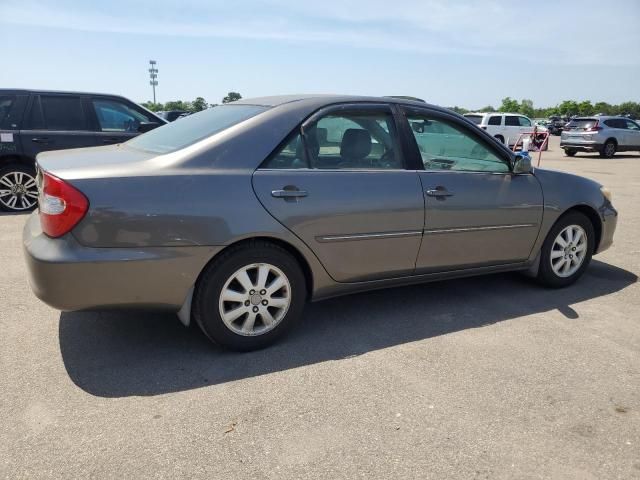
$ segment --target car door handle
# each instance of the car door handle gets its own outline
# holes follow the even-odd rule
[[[51,143],[51,140],[47,137],[34,137],[36,138],[32,138],[32,142],[42,144],[47,144]]]
[[[273,190],[271,193],[272,196],[276,198],[295,198],[306,197],[308,194],[308,192],[303,190],[283,189],[278,190]]]
[[[438,187],[434,189],[429,189],[425,191],[425,192],[427,196],[436,197],[449,197],[454,195],[454,193],[449,191],[446,189],[442,187]]]

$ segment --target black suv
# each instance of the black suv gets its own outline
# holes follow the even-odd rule
[[[38,194],[35,179],[35,157],[42,151],[94,146],[121,143],[137,135],[167,123],[151,112],[120,96],[102,94],[0,89],[0,209],[13,212],[30,210],[36,207]]]

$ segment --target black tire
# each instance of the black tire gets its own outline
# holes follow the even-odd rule
[[[501,135],[497,135],[493,138],[495,138],[500,142],[503,144],[505,143],[504,137]]]
[[[594,227],[589,218],[585,215],[576,211],[572,211],[562,216],[550,230],[543,244],[540,255],[540,262],[537,279],[542,284],[551,288],[560,288],[568,286],[572,284],[580,278],[590,263],[595,247],[595,232]],[[578,225],[585,231],[587,239],[587,244],[585,256],[582,263],[577,271],[570,276],[566,277],[561,277],[554,272],[551,261],[551,253],[556,239],[561,232],[567,227],[573,225]]]
[[[307,293],[305,276],[297,260],[288,251],[270,242],[257,240],[228,249],[206,267],[195,288],[192,310],[193,317],[206,335],[214,342],[227,349],[239,351],[249,351],[263,348],[271,344],[284,335],[300,318],[306,302]],[[248,265],[267,263],[278,268],[286,277],[292,289],[289,293],[291,300],[286,312],[273,329],[261,334],[246,336],[235,332],[225,324],[220,312],[220,296],[227,281],[240,269]],[[247,308],[252,306],[246,302]]]
[[[11,164],[0,167],[0,191],[8,192],[11,189],[1,181],[5,178],[12,182],[16,182],[14,175],[18,175],[22,174],[23,180],[22,184],[29,184],[28,191],[37,195],[37,188],[31,180],[35,181],[36,175],[35,169],[26,165],[20,164]],[[32,204],[26,208],[22,203],[23,195],[14,195],[6,192],[4,195],[0,195],[0,210],[14,213],[25,212],[29,212],[33,210],[37,207],[37,198],[29,197],[24,197],[26,202]],[[15,199],[15,206],[11,205]],[[28,177],[23,176],[28,174]]]
[[[617,149],[617,145],[615,141],[611,140],[608,140],[603,146],[599,153],[601,157],[608,158],[612,158],[615,154]]]
[[[564,154],[569,157],[573,157],[576,155],[577,151],[578,150],[572,149],[566,148],[568,149],[564,149]]]

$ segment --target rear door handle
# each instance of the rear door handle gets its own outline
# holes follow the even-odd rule
[[[32,138],[32,142],[42,144],[47,144],[51,142],[51,140],[47,137],[34,137],[36,138]]]
[[[271,193],[272,196],[276,198],[295,198],[306,197],[308,194],[308,192],[303,190],[295,190],[281,189],[279,190],[273,190]]]
[[[436,197],[449,197],[454,195],[454,193],[449,191],[446,189],[442,187],[436,187],[438,188],[426,190],[425,192],[427,196]]]

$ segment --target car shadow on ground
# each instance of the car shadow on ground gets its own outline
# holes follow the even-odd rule
[[[519,274],[504,274],[437,282],[347,296],[309,305],[303,319],[289,336],[266,350],[241,354],[223,351],[212,345],[197,328],[184,328],[173,314],[130,312],[81,312],[60,314],[59,339],[63,361],[69,375],[75,384],[90,394],[103,397],[150,396],[214,385],[331,360],[341,359],[384,348],[552,310],[559,310],[570,321],[579,321],[579,315],[570,305],[620,291],[638,280],[634,273],[594,260],[586,275],[574,286],[560,290],[545,289]]]

